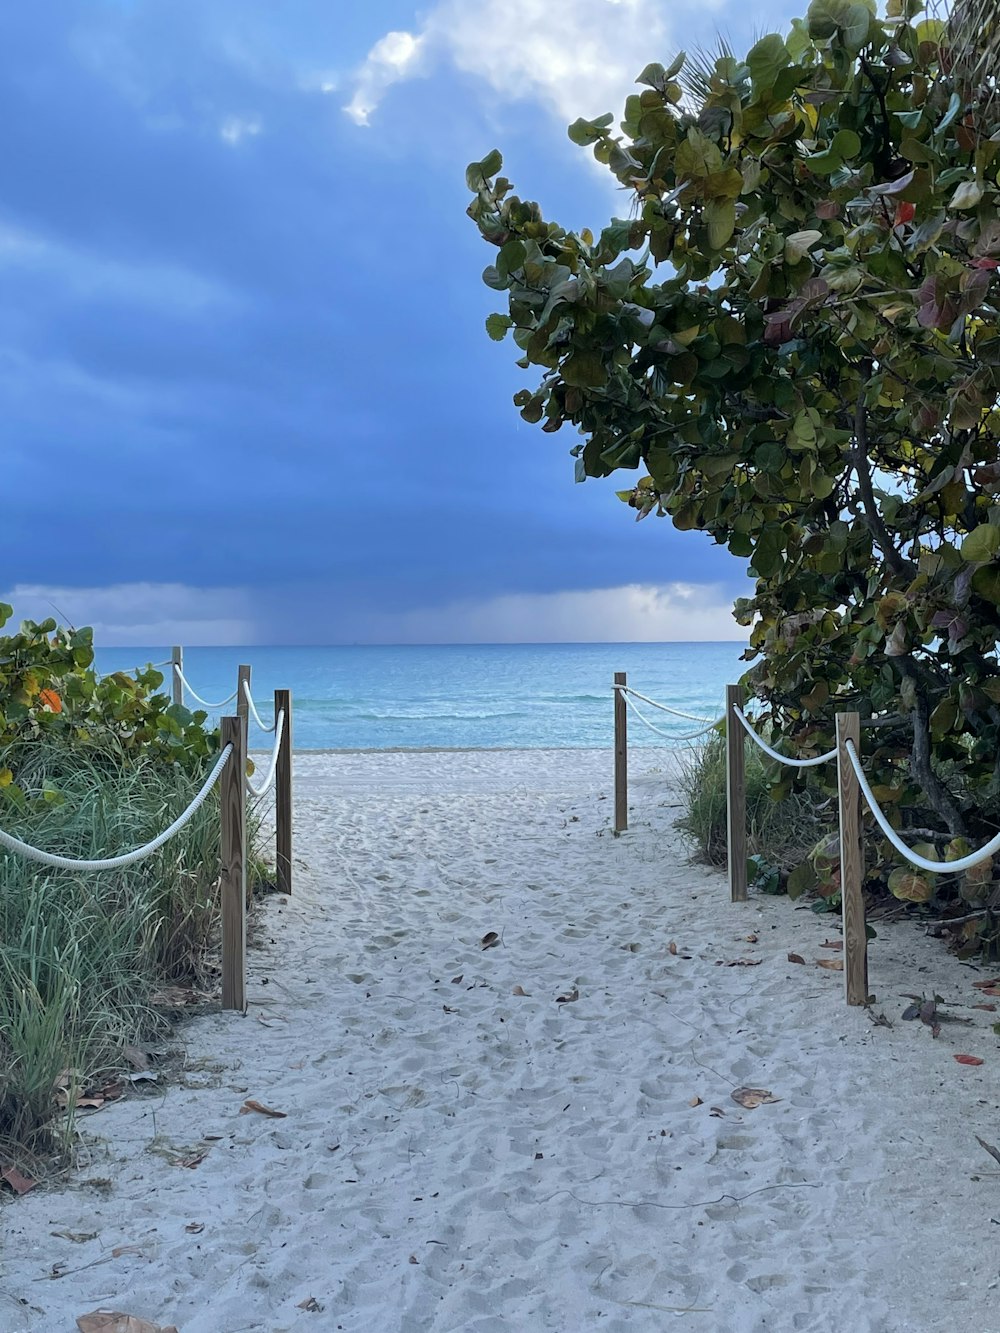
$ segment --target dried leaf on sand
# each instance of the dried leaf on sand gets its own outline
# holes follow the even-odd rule
[[[112,1311],[97,1310],[77,1317],[76,1323],[80,1333],[179,1333],[175,1325],[162,1326],[133,1315]]]
[[[741,1087],[734,1090],[731,1094],[732,1099],[746,1109],[754,1109],[765,1103],[776,1103],[781,1100],[773,1095],[769,1090],[749,1087]]]
[[[0,1171],[0,1176],[14,1191],[19,1196],[25,1194],[36,1185],[37,1181],[24,1175],[12,1165]]]
[[[255,1099],[247,1099],[244,1103],[240,1110],[240,1114],[247,1114],[253,1112],[272,1118],[286,1118],[287,1113],[267,1106]]]

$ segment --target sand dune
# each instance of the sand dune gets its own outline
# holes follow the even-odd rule
[[[607,752],[513,752],[297,756],[297,893],[267,904],[262,947],[252,955],[249,1016],[209,1015],[184,1027],[185,1069],[173,1087],[108,1107],[83,1121],[84,1162],[65,1188],[37,1190],[2,1210],[0,1329],[70,1333],[77,1314],[110,1305],[189,1333],[341,1329],[355,1333],[521,1333],[688,1329],[701,1333],[799,1330],[958,1333],[997,1329],[999,1172],[973,1136],[1000,1141],[997,1040],[971,981],[986,974],[954,960],[913,925],[886,928],[871,948],[872,1013],[844,1006],[841,974],[816,966],[838,922],[773,898],[732,906],[722,875],[691,864],[672,825],[678,798],[667,759],[648,750],[635,758],[630,832],[613,837]],[[936,1041],[920,1023],[901,1022],[902,992],[939,993],[967,1023],[946,1023]],[[769,1090],[777,1100],[747,1110],[731,1094],[742,1086]],[[286,1115],[239,1114],[248,1097]],[[981,1068],[958,1065],[958,1051],[983,1057]]]

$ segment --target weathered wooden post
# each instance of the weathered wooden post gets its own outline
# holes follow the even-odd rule
[[[171,664],[170,668],[171,680],[171,690],[172,702],[176,705],[183,705],[183,686],[180,674],[183,670],[183,646],[173,645],[171,652]]]
[[[727,685],[726,690],[727,804],[727,841],[729,878],[732,902],[747,901],[747,842],[746,835],[745,736],[742,724],[733,709],[743,706],[743,693],[738,685]]]
[[[852,741],[856,750],[860,751],[860,718],[857,712],[838,713],[836,721],[840,836],[840,862],[845,985],[846,1000],[849,1005],[865,1005],[868,997],[867,936],[862,886],[863,882],[864,864],[860,787],[846,747],[848,740]]]
[[[288,894],[292,892],[292,849],[293,845],[292,822],[293,803],[292,796],[292,698],[290,690],[274,690],[274,715],[276,728],[279,713],[284,712],[284,726],[278,752],[275,781],[276,859],[276,885],[278,892]]]
[[[251,666],[247,664],[241,664],[238,668],[238,685],[236,699],[236,705],[237,715],[245,719],[249,724],[249,706],[247,695],[251,687]]]
[[[247,721],[245,716],[228,716],[221,719],[220,736],[222,746],[232,745],[233,749],[220,777],[221,851],[222,1008],[229,1010],[246,1011],[246,795]]]
[[[627,762],[627,718],[626,705],[623,688],[615,688],[614,693],[614,748],[615,809],[614,832],[626,831],[628,825]],[[627,679],[626,672],[616,672],[614,676],[614,685],[625,687]]]

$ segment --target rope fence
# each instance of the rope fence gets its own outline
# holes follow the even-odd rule
[[[111,857],[95,859],[70,858],[40,849],[0,829],[0,848],[42,865],[88,873],[119,869],[146,859],[166,844],[190,821],[218,783],[220,790],[220,892],[222,939],[222,1008],[246,1012],[247,821],[246,794],[258,799],[275,789],[275,848],[276,886],[279,893],[292,893],[292,706],[290,690],[274,690],[274,722],[265,725],[250,695],[250,665],[239,665],[237,689],[216,708],[237,698],[237,714],[220,718],[221,751],[204,783],[181,814],[148,843]],[[263,780],[255,784],[248,775],[248,723],[251,710],[258,727],[275,735],[268,770]],[[183,675],[183,649],[175,646],[169,664],[172,668],[173,702],[182,703],[184,690],[203,704]]]
[[[677,737],[656,727],[635,707],[634,698],[670,714],[696,721],[707,721],[643,696],[628,687],[625,673],[614,673],[615,832],[620,834],[628,828],[627,781],[627,711],[635,713],[645,725],[672,743],[694,740],[723,725],[726,739],[726,774],[728,875],[732,902],[742,902],[748,899],[745,758],[748,740],[775,762],[798,770],[835,762],[837,766],[838,810],[845,997],[849,1006],[869,1003],[867,931],[863,893],[864,863],[862,815],[864,805],[895,851],[918,869],[933,874],[961,874],[1000,853],[1000,831],[979,849],[954,860],[934,861],[912,850],[900,837],[881,808],[864,771],[860,750],[862,729],[896,724],[898,717],[862,720],[855,710],[836,714],[836,746],[822,754],[799,756],[784,754],[763,739],[743,709],[743,690],[737,685],[726,686],[726,709],[721,718],[689,736]]]
[[[275,739],[268,771],[264,780],[259,785],[255,784],[248,775],[246,781],[247,791],[256,798],[260,798],[269,790],[275,779],[279,755],[283,736],[285,716],[283,710],[278,713],[274,726],[265,729],[275,732]]]
[[[28,844],[0,829],[0,845],[30,860],[46,866],[75,870],[98,871],[122,868],[148,858],[185,826],[205,801],[221,774],[232,752],[232,746],[223,749],[205,783],[183,812],[162,832],[144,845],[113,857],[101,859],[77,859],[51,853]]]

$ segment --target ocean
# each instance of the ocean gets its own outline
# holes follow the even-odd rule
[[[723,711],[725,685],[742,675],[741,644],[726,643],[273,647],[193,647],[184,650],[184,674],[194,691],[213,704],[234,691],[238,664],[245,662],[252,666],[252,695],[264,720],[273,716],[272,690],[283,687],[292,690],[295,750],[425,748],[581,748],[610,746],[613,733],[612,675],[623,670],[631,687],[650,698],[710,720]],[[104,673],[169,659],[170,647],[98,648],[95,666]],[[697,731],[697,725],[639,704],[640,709],[671,739]],[[663,745],[665,739],[629,713],[629,745]],[[264,748],[268,741],[251,722],[250,747]],[[208,709],[213,719],[234,707]],[[185,694],[189,708],[200,707]]]

